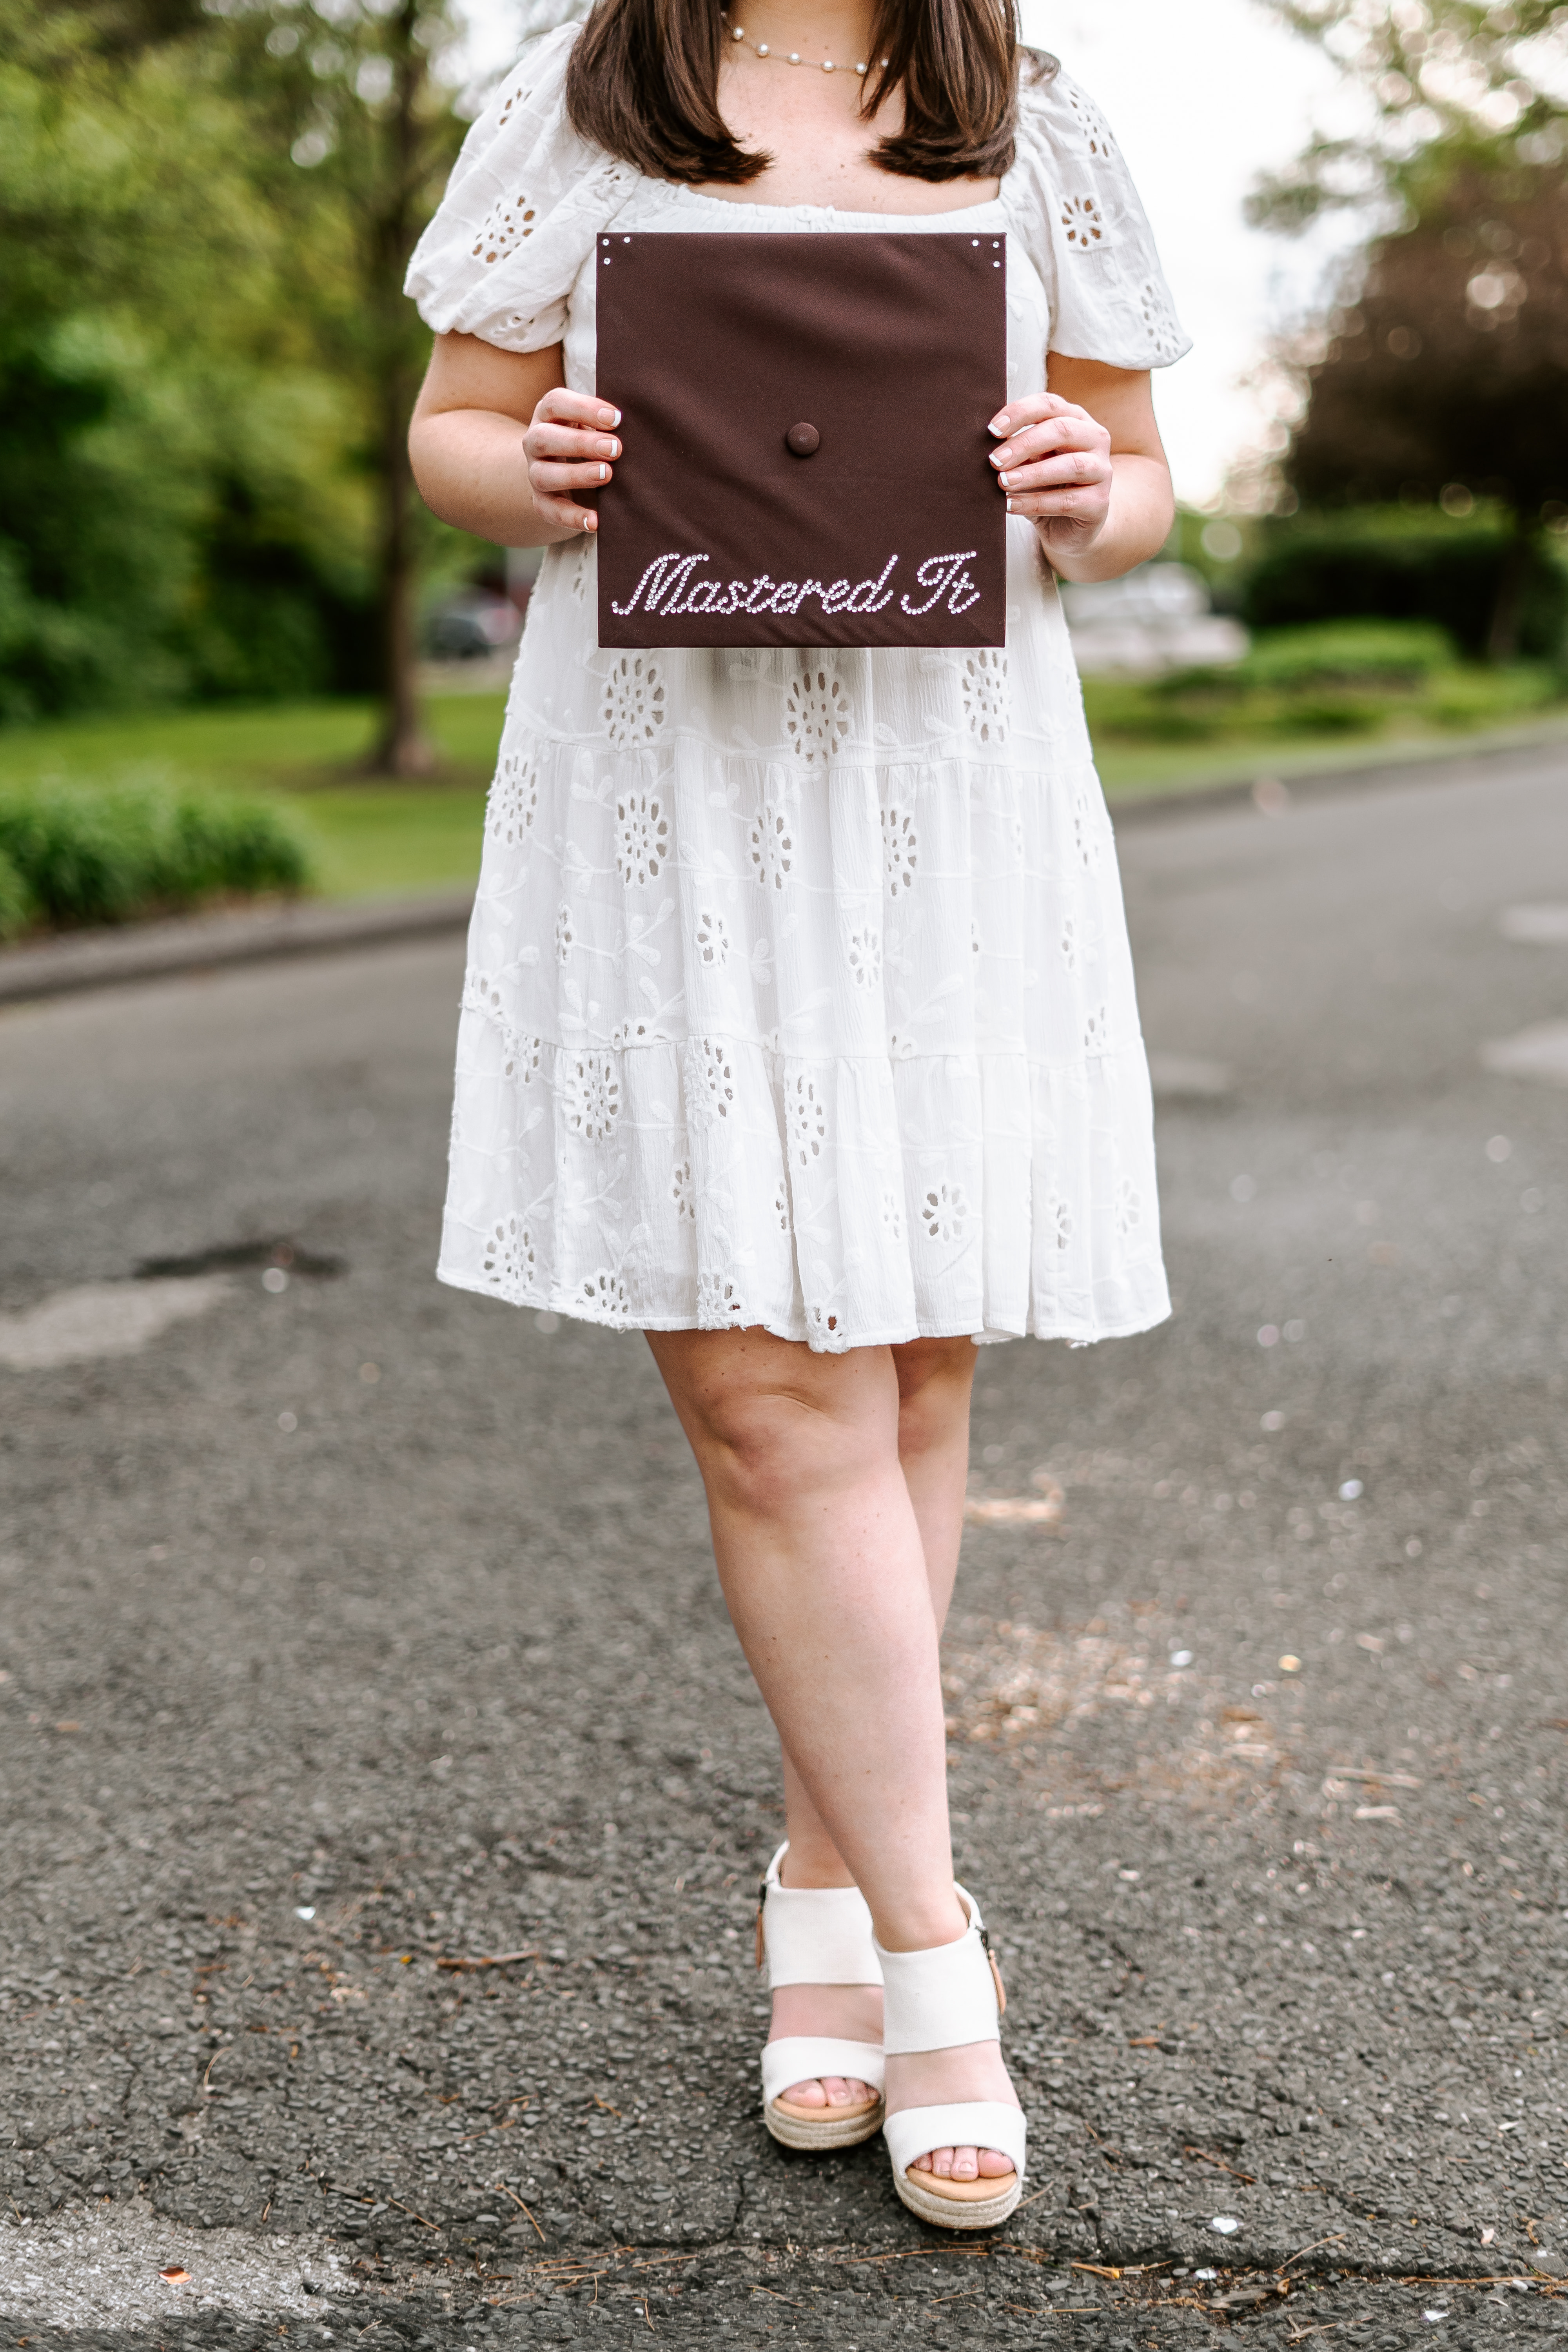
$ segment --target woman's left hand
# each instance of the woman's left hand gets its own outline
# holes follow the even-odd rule
[[[1091,547],[1104,528],[1110,512],[1113,474],[1110,433],[1081,406],[1047,392],[1012,402],[993,418],[988,429],[1000,439],[989,457],[1007,500],[1007,510],[1033,520],[1047,555],[1071,559]]]

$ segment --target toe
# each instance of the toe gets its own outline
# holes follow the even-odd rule
[[[822,2082],[816,2078],[791,2085],[782,2095],[789,2105],[805,2108],[824,2106],[827,2104],[827,2097]]]
[[[1014,2171],[1016,2168],[1011,2158],[994,2149],[978,2150],[978,2176],[984,2178],[999,2178]]]
[[[828,2106],[841,2106],[850,2103],[850,2086],[844,2077],[823,2077],[820,2082]]]
[[[973,2147],[957,2147],[952,2152],[951,2177],[956,2180],[973,2180],[978,2175],[977,2151]]]
[[[940,2178],[950,2178],[952,2170],[954,2152],[950,2147],[932,2150],[924,2160],[925,2168]]]

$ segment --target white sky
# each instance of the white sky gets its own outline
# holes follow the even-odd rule
[[[1284,165],[1320,119],[1335,114],[1336,70],[1313,45],[1283,32],[1258,0],[1021,0],[1026,38],[1054,51],[1100,103],[1118,137],[1152,219],[1180,314],[1196,347],[1185,360],[1155,379],[1159,409],[1180,497],[1199,505],[1215,499],[1231,458],[1255,440],[1264,419],[1243,384],[1271,328],[1299,310],[1318,284],[1329,250],[1321,239],[1303,245],[1248,229],[1241,215],[1244,197],[1259,170]],[[476,68],[491,73],[510,63],[526,0],[467,0]]]

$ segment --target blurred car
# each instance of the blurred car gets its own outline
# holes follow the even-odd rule
[[[1148,677],[1187,667],[1224,666],[1242,660],[1250,649],[1247,632],[1237,620],[1213,613],[1207,583],[1196,569],[1173,561],[1144,563],[1118,580],[1089,583],[1062,583],[1060,592],[1079,669],[1087,675]]]
[[[427,617],[425,628],[425,649],[428,657],[438,660],[476,660],[490,657],[516,644],[523,618],[516,604],[509,598],[477,589],[467,589],[437,604]]]

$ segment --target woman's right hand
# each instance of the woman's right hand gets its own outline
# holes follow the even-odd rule
[[[622,413],[595,396],[556,387],[545,393],[535,407],[524,438],[530,491],[541,519],[558,529],[591,532],[597,529],[597,513],[579,504],[568,494],[576,489],[601,488],[612,478],[612,462],[622,456],[622,444],[614,433]]]

